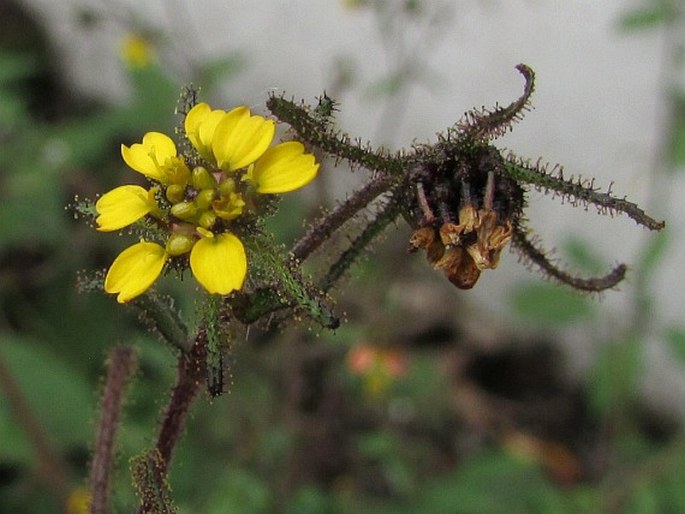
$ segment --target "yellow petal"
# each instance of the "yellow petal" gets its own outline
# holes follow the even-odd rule
[[[211,237],[204,237],[195,244],[190,254],[190,264],[193,274],[200,284],[210,293],[225,295],[232,291],[241,289],[247,273],[247,261],[245,251],[241,242],[234,234],[225,233]]]
[[[99,215],[96,220],[98,226],[96,230],[103,231],[111,231],[118,230],[131,224],[137,221],[156,208],[154,200],[150,201],[150,196],[147,190],[140,186],[132,185],[125,185],[116,188],[104,194],[97,202],[95,206]]]
[[[147,290],[159,276],[168,258],[164,248],[154,243],[142,241],[128,248],[118,255],[112,264],[106,276],[104,285],[106,292],[114,294],[118,293],[117,302],[124,303],[138,296]]]
[[[176,157],[177,153],[176,147],[172,139],[164,134],[157,132],[149,132],[144,135],[142,143],[137,143],[130,146],[121,145],[121,150],[122,156],[127,165],[136,171],[141,173],[147,177],[164,183],[167,177],[161,168],[167,161],[170,158]]]
[[[252,116],[247,107],[238,107],[224,115],[214,130],[212,144],[214,154],[219,167],[228,171],[233,171],[247,166],[254,162],[266,151],[274,137],[275,129],[275,123],[260,116]]]
[[[312,154],[304,153],[305,149],[301,143],[294,141],[280,144],[268,149],[260,159],[255,163],[249,177],[255,184],[257,192],[264,194],[289,192],[304,186],[314,179],[318,171],[319,165]]]
[[[184,127],[187,137],[196,148],[199,141],[198,133],[199,131],[199,127],[207,116],[211,111],[211,108],[206,102],[196,104],[196,105],[188,111],[184,120]]]
[[[186,116],[184,124],[187,137],[192,144],[205,159],[212,161],[214,158],[212,148],[212,142],[215,129],[217,125],[226,114],[224,110],[212,110],[210,106],[206,103],[200,103],[193,107]]]

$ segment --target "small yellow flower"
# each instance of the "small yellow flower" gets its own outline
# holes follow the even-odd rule
[[[156,243],[142,241],[123,251],[113,262],[105,278],[105,291],[114,294],[118,294],[117,299],[118,303],[125,303],[145,292],[158,278],[168,258],[165,249]]]
[[[89,491],[82,487],[72,490],[67,500],[66,510],[67,514],[87,514],[91,512],[92,496]]]
[[[123,60],[129,68],[136,69],[146,68],[153,60],[155,55],[155,51],[154,47],[149,40],[138,34],[127,34],[122,42],[121,49],[121,55]]]
[[[121,144],[121,155],[128,166],[149,178],[163,184],[182,184],[190,178],[190,172],[184,162],[177,155],[177,149],[172,139],[163,133],[155,132],[149,132],[144,135],[142,142],[134,144],[129,147]]]
[[[214,161],[214,156],[212,146],[212,141],[216,127],[226,113],[224,110],[212,110],[210,106],[206,103],[199,103],[189,111],[185,118],[184,125],[186,134],[191,143],[198,151],[203,158],[209,161]]]
[[[96,219],[99,231],[115,231],[132,224],[152,212],[158,211],[158,207],[154,197],[154,191],[135,185],[125,185],[116,188],[103,195],[96,204],[96,209],[99,215]]]
[[[194,277],[208,293],[225,295],[242,288],[247,275],[247,259],[244,245],[233,232],[233,220],[243,216],[259,216],[257,195],[289,192],[307,184],[316,176],[319,167],[313,155],[305,153],[305,147],[299,142],[289,142],[270,147],[275,133],[275,122],[252,114],[246,106],[238,107],[230,111],[214,110],[207,104],[201,102],[186,114],[185,125],[186,137],[201,157],[191,171],[171,138],[159,132],[147,132],[140,143],[120,146],[122,157],[128,166],[148,178],[154,184],[149,190],[137,185],[120,186],[103,195],[96,204],[98,231],[116,231],[151,216],[155,219],[155,226],[162,231],[169,231],[164,245],[144,240],[124,250],[114,261],[105,277],[105,291],[117,295],[117,300],[122,303],[129,301],[146,291],[159,277],[168,261],[189,254],[188,260]]]
[[[249,166],[262,156],[271,143],[275,134],[275,123],[260,116],[252,115],[247,107],[239,107],[225,114],[216,126],[212,140],[212,149],[218,165],[222,170],[233,171]]]
[[[242,288],[247,272],[247,261],[244,248],[240,240],[234,235],[228,232],[214,236],[210,231],[202,231],[204,235],[194,246],[190,255],[190,265],[194,276],[208,292],[224,295]]]
[[[201,103],[192,108],[186,116],[185,125],[186,134],[193,145],[204,158],[212,160],[222,169],[231,172],[246,167],[251,164],[263,154],[272,142],[275,132],[275,123],[260,116],[251,114],[247,107],[241,106],[227,112],[219,110],[212,110],[207,103]]]
[[[284,193],[298,189],[306,185],[314,179],[320,166],[316,163],[314,155],[305,153],[305,148],[301,143],[293,141],[280,144],[268,149],[264,154],[248,171],[246,178],[254,183],[257,192],[264,194]]]
[[[246,203],[237,193],[229,193],[220,199],[213,202],[212,205],[215,215],[226,220],[231,220],[240,216],[243,212]]]
[[[359,9],[366,6],[367,2],[367,0],[342,0],[342,6],[347,9],[354,10]]]

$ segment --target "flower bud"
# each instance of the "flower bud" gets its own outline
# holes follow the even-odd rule
[[[198,190],[213,189],[217,187],[217,182],[214,176],[205,168],[201,166],[196,166],[192,171],[191,179],[191,183],[194,188]]]
[[[200,210],[205,210],[209,208],[212,202],[215,198],[215,190],[211,189],[205,189],[200,191],[194,200],[195,206]]]
[[[212,211],[205,211],[200,217],[198,223],[202,228],[210,229],[215,223],[217,219],[216,214]]]
[[[236,183],[234,179],[230,178],[225,178],[219,185],[219,191],[221,196],[228,196],[232,193],[235,193],[236,189]]]
[[[166,246],[166,252],[172,256],[176,256],[184,254],[190,251],[194,245],[195,241],[190,235],[182,233],[177,233],[171,235],[167,241]]]
[[[170,211],[172,215],[179,219],[188,221],[195,217],[197,213],[197,209],[193,203],[184,201],[176,204],[172,206]]]
[[[167,187],[166,192],[166,197],[172,204],[176,204],[184,200],[185,196],[185,186],[178,184],[172,184]]]
[[[164,165],[164,172],[167,176],[167,183],[186,186],[190,178],[190,171],[182,158],[178,157],[170,157]]]
[[[230,193],[229,195],[223,196],[218,200],[214,201],[212,204],[213,210],[216,215],[227,220],[231,220],[236,218],[241,215],[246,204],[241,195],[234,193]]]

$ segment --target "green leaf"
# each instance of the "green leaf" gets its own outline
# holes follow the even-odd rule
[[[246,62],[242,55],[236,53],[231,55],[221,57],[202,64],[200,69],[198,83],[203,85],[203,89],[210,89],[216,85],[228,81],[245,69]]]
[[[535,464],[502,452],[489,452],[472,459],[451,477],[446,477],[431,481],[423,493],[421,507],[413,510],[415,512],[448,513],[474,513],[479,512],[497,514],[527,513],[536,512],[554,513],[573,512],[564,508],[566,500],[542,475]]]
[[[271,512],[272,500],[268,485],[258,475],[251,471],[233,466],[231,471],[226,472],[219,482],[221,486],[215,489],[215,493],[208,501],[204,511],[210,514],[217,514],[229,512],[260,513]]]
[[[562,251],[564,255],[568,256],[568,261],[572,268],[594,274],[598,274],[603,272],[610,267],[602,257],[593,251],[589,243],[581,238],[574,236],[570,236],[563,242]]]
[[[5,170],[3,189],[1,194],[3,209],[0,219],[0,238],[5,245],[29,242],[35,245],[47,243],[55,243],[64,241],[67,227],[63,199],[59,194],[62,190],[56,175],[48,173],[44,166],[38,165],[32,169],[25,168],[17,169],[15,173],[9,173]]]
[[[685,113],[679,121],[674,129],[673,138],[673,161],[676,168],[685,168]],[[681,112],[685,112],[685,103],[685,99],[681,99]]]
[[[629,502],[625,511],[628,514],[642,514],[655,513],[660,511],[659,501],[657,497],[657,492],[651,484],[647,483],[647,484],[638,485],[632,492]]]
[[[24,54],[2,51],[0,51],[0,85],[6,83],[28,78],[36,74],[39,68],[35,58],[29,54]]]
[[[626,339],[608,343],[601,347],[592,373],[592,377],[590,381],[589,402],[594,411],[601,416],[608,414],[612,411],[623,409],[635,396],[635,390],[641,368],[642,353],[642,339],[631,337]]]
[[[408,82],[406,73],[398,72],[389,75],[376,81],[376,82],[369,87],[369,95],[375,99],[387,97],[391,97],[397,94]]]
[[[510,296],[510,305],[514,313],[525,321],[546,326],[570,324],[588,318],[592,315],[594,307],[590,299],[556,285],[544,283],[530,283],[519,286]]]
[[[56,355],[48,351],[36,341],[6,333],[0,335],[0,352],[20,390],[22,398],[40,425],[49,441],[60,446],[83,445],[91,439],[91,424],[94,414],[95,402],[88,383]],[[17,430],[21,431],[21,427],[4,396],[4,390],[0,409],[0,438],[3,442],[0,446],[0,459],[15,459],[23,460],[27,458],[27,449],[32,456],[28,441],[23,437],[18,437]],[[15,444],[4,444],[12,440]]]
[[[0,460],[18,462],[28,466],[33,458],[34,453],[20,426],[19,426],[9,405],[5,398],[5,391],[0,391],[2,395],[3,400],[0,404],[0,439],[3,443],[0,447]]]
[[[25,101],[18,94],[14,94],[10,91],[6,91],[0,88],[0,130],[6,133],[17,133],[20,127],[28,123],[29,118],[28,109]]]
[[[148,130],[157,130],[166,131],[173,112],[174,106],[178,99],[179,85],[171,79],[164,69],[157,65],[152,65],[142,69],[131,70],[129,75],[134,85],[135,100],[129,111],[129,121],[137,124],[137,131]]]
[[[666,332],[665,337],[671,352],[680,362],[680,363],[685,365],[685,327],[681,326],[671,326]]]
[[[654,268],[658,264],[668,248],[668,245],[670,241],[670,235],[667,229],[650,237],[642,250],[638,265],[641,270],[649,270]]]
[[[629,31],[641,29],[648,29],[664,23],[668,21],[668,17],[669,9],[661,5],[656,4],[648,7],[637,8],[624,14],[619,21],[619,28],[625,31]]]

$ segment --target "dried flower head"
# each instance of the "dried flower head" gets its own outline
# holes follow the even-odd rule
[[[600,291],[614,286],[624,278],[626,267],[621,263],[603,277],[579,278],[569,273],[548,258],[524,225],[525,219],[526,194],[530,186],[566,199],[573,205],[595,205],[601,214],[624,213],[648,229],[661,230],[666,224],[650,217],[635,204],[596,189],[593,180],[566,178],[561,167],[555,165],[550,172],[540,161],[535,163],[501,152],[491,142],[510,130],[529,108],[529,101],[534,89],[534,72],[522,63],[516,67],[525,79],[524,94],[508,106],[469,112],[433,144],[417,145],[410,151],[393,154],[364,145],[331,127],[333,109],[324,109],[332,102],[324,95],[313,111],[280,97],[271,97],[266,105],[278,118],[290,124],[301,139],[329,153],[337,159],[347,159],[353,167],[363,167],[374,171],[372,180],[340,206],[329,218],[321,219],[295,249],[296,256],[306,256],[361,209],[375,202],[377,213],[336,264],[326,280],[327,286],[340,275],[382,229],[400,215],[414,228],[409,242],[409,251],[425,250],[428,261],[461,290],[473,287],[483,271],[497,267],[503,249],[510,243],[527,261],[536,265],[547,275],[577,289],[588,291]]]

